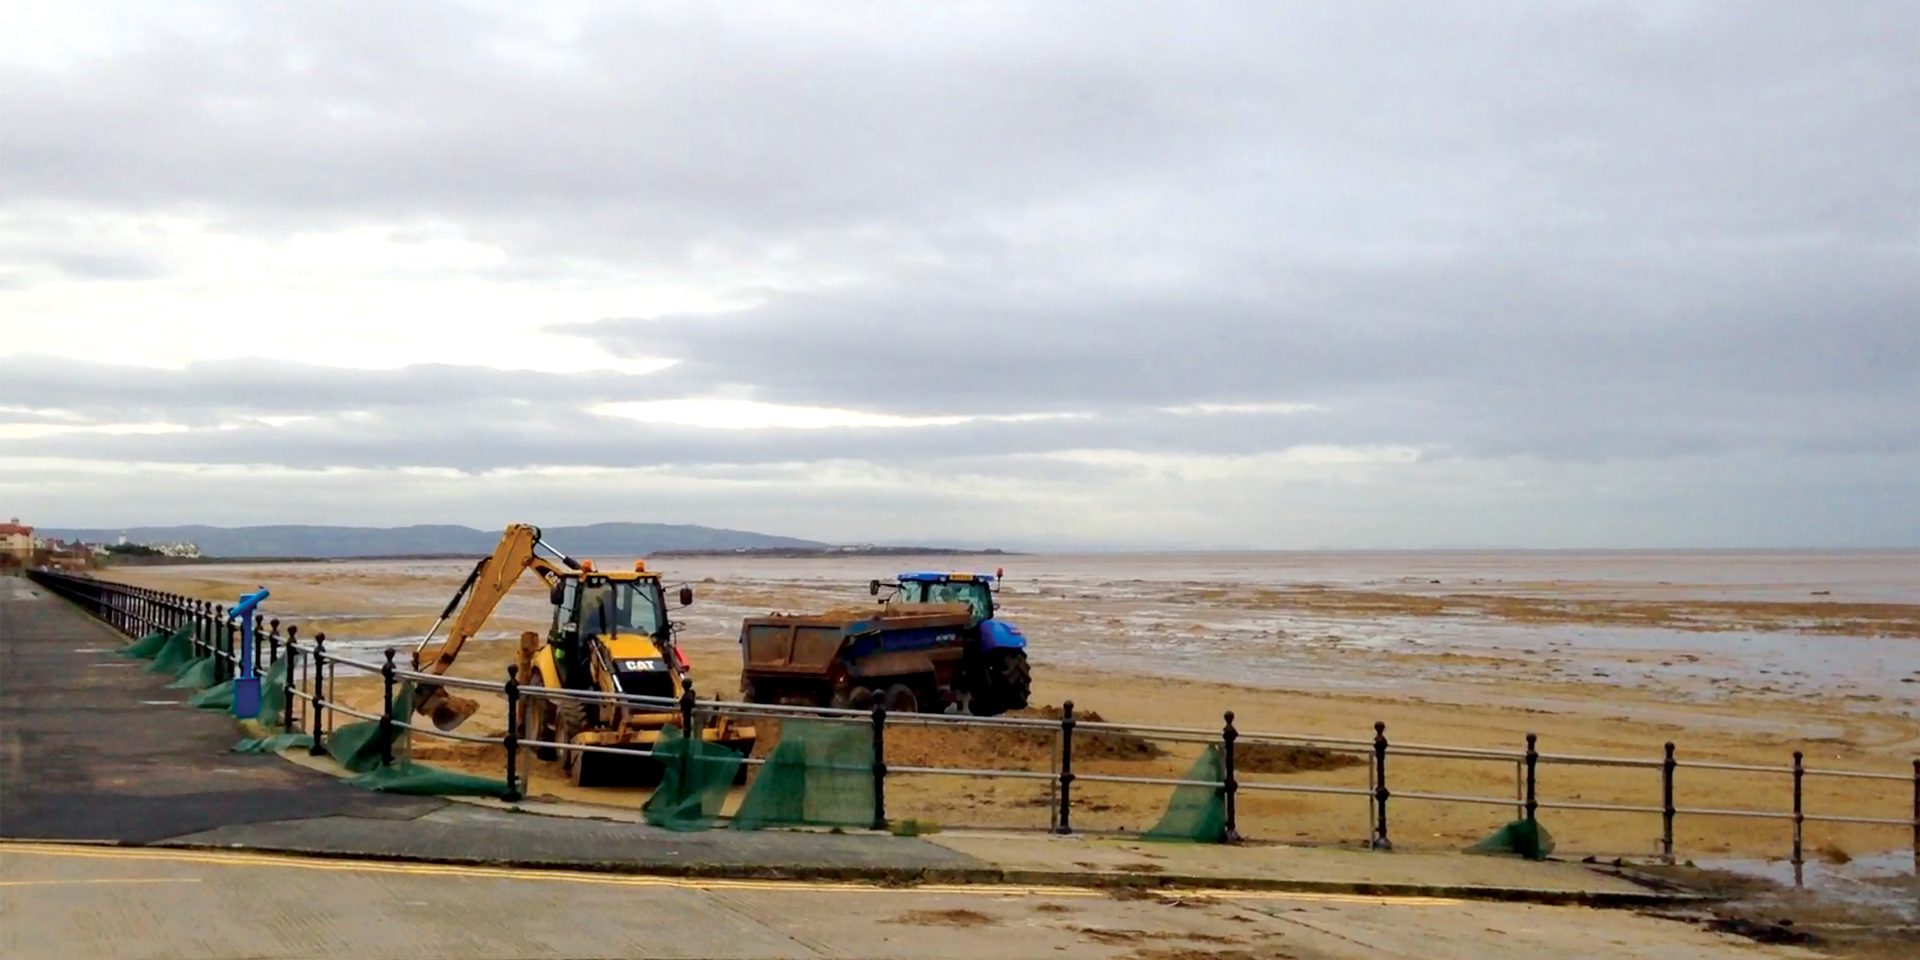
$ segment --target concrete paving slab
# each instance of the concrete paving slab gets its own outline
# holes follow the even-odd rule
[[[1760,960],[1811,960],[1807,951],[1759,946],[1685,925],[1620,911],[1450,900],[1237,892],[1202,898],[1115,897],[1093,890],[984,885],[888,889],[868,885],[663,878],[457,866],[330,861],[291,857],[142,848],[84,848],[0,844],[0,954],[12,960],[50,960],[78,956],[123,960],[311,957],[520,958],[887,958],[902,960],[1011,960],[1044,956],[1088,960],[1292,958],[1302,960],[1535,960],[1544,954],[1608,960]]]
[[[982,866],[970,856],[925,841],[878,834],[716,830],[680,833],[625,821],[548,817],[456,804],[404,822],[344,816],[232,825],[158,841],[158,845],[182,847],[231,847],[333,856],[385,857],[440,862],[557,866],[680,875],[848,877],[877,875],[903,883],[923,874],[945,875]]]
[[[1442,853],[1394,853],[1334,847],[1300,847],[1258,844],[1225,845],[1147,842],[1100,837],[956,832],[933,835],[926,839],[998,869],[1011,878],[1035,878],[1051,872],[1073,870],[1151,884],[1175,882],[1189,886],[1229,886],[1270,889],[1343,889],[1355,892],[1402,893],[1620,905],[1668,901],[1670,897],[1615,874],[1577,863]]]

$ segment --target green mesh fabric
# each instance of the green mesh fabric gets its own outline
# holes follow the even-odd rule
[[[660,739],[653,745],[652,756],[661,766],[661,781],[643,808],[643,816],[649,824],[674,831],[689,831],[709,828],[715,823],[744,759],[741,754],[722,745],[684,737],[676,725],[663,728]]]
[[[1187,783],[1175,788],[1166,812],[1156,825],[1143,834],[1148,839],[1171,841],[1224,842],[1226,833],[1225,799],[1223,787]],[[1225,772],[1221,749],[1216,745],[1210,745],[1199,756],[1182,779],[1194,781],[1224,782]]]
[[[288,656],[283,655],[270,665],[261,677],[260,713],[255,719],[268,726],[276,726],[282,722],[286,701],[286,684],[291,661]]]
[[[379,792],[436,796],[487,796],[505,799],[513,796],[506,781],[445,770],[422,764],[396,760],[394,766],[385,768],[377,766],[348,780],[354,786]]]
[[[188,699],[187,703],[197,708],[215,710],[231,710],[233,706],[234,688],[234,680],[228,680],[205,688]]]
[[[340,726],[328,738],[326,746],[331,756],[345,768],[356,775],[347,781],[354,786],[380,792],[443,796],[486,796],[506,798],[514,795],[507,781],[448,771],[414,762],[410,758],[407,729],[396,726],[391,753],[394,761],[391,766],[382,766],[380,724],[379,720],[364,720]],[[392,704],[394,718],[404,721],[413,715],[414,687],[413,683],[401,683],[396,689]]]
[[[235,742],[231,752],[247,754],[276,754],[286,749],[311,747],[312,736],[302,733],[281,733],[270,736],[254,738],[245,738]]]
[[[281,720],[281,710],[285,700],[284,686],[288,668],[287,658],[283,657],[271,666],[261,678],[261,710],[256,720],[268,726],[278,725]],[[187,701],[189,705],[205,709],[228,710],[233,709],[235,680],[229,679],[206,687]],[[171,686],[186,687],[189,678],[184,675]],[[212,657],[195,663],[213,664]]]
[[[340,726],[327,738],[326,749],[335,760],[351,772],[363,773],[381,766],[381,751],[380,722],[376,720],[362,720]],[[412,715],[413,687],[412,683],[401,683],[396,689],[393,701],[393,717],[404,720]],[[397,764],[406,752],[408,730],[396,726],[392,750]]]
[[[156,631],[131,643],[120,651],[123,656],[142,659],[153,659],[169,642],[172,636],[163,631]],[[186,627],[175,633],[188,633]]]
[[[776,825],[872,826],[874,812],[872,731],[870,725],[794,720],[782,720],[777,744],[758,770],[730,825],[737,829],[756,829]]]
[[[166,643],[154,656],[147,670],[157,673],[177,674],[197,657],[193,648],[191,628],[183,628],[169,637]]]
[[[1502,826],[1487,837],[1467,849],[1468,853],[1485,854],[1515,854],[1531,860],[1545,859],[1555,849],[1555,844],[1549,832],[1535,820],[1519,819]]]
[[[177,677],[168,687],[178,689],[202,689],[213,685],[216,681],[216,672],[217,666],[215,657],[208,656],[191,661],[182,668]]]

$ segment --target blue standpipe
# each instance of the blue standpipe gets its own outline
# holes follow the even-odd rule
[[[241,719],[257,719],[261,706],[260,678],[257,673],[255,623],[255,612],[260,603],[268,598],[269,592],[264,586],[252,593],[241,596],[230,612],[239,618],[241,626],[241,638],[239,671],[234,679],[232,712],[235,717]]]

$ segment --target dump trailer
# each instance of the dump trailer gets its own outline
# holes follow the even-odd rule
[[[678,624],[670,621],[660,576],[639,562],[630,570],[600,570],[589,560],[576,560],[546,544],[536,526],[517,524],[507,527],[493,555],[478,561],[414,652],[415,670],[444,675],[523,573],[533,571],[547,586],[552,613],[548,634],[522,633],[514,670],[523,691],[549,690],[675,698],[691,685],[691,667],[675,640]],[[667,726],[681,723],[674,707],[645,708],[579,699],[555,699],[533,695],[520,698],[520,715],[513,718],[521,739],[593,748],[584,751],[534,747],[541,759],[558,759],[572,780],[579,785],[646,782],[660,773],[649,754]],[[444,731],[456,728],[476,711],[475,703],[429,681],[420,683],[415,709]],[[753,727],[727,718],[710,718],[696,735],[747,753],[756,737]],[[692,589],[680,587],[679,605],[692,603]],[[436,637],[441,626],[451,623],[444,640]]]
[[[879,701],[891,711],[962,712],[988,717],[1027,706],[1030,680],[1024,637],[1014,625],[994,618],[993,575],[908,572],[897,577],[887,597],[874,607],[843,609],[808,615],[774,614],[742,622],[742,697],[749,702],[864,709]],[[873,580],[869,592],[880,595],[883,584]]]

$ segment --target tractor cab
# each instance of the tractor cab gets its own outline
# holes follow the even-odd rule
[[[887,601],[906,603],[964,603],[972,607],[974,626],[995,617],[994,590],[996,575],[990,574],[927,572],[910,572],[898,574]],[[870,583],[870,594],[878,596],[887,585],[876,579]]]
[[[669,619],[659,574],[646,571],[641,563],[632,571],[599,571],[587,560],[579,571],[567,571],[552,587],[550,597],[554,610],[548,639],[561,685],[574,689],[596,689],[593,658],[605,655],[598,667],[612,675],[618,692],[640,695],[673,697],[679,693],[675,670],[667,663],[674,626]],[[679,599],[682,606],[691,603],[691,588],[681,587]]]

